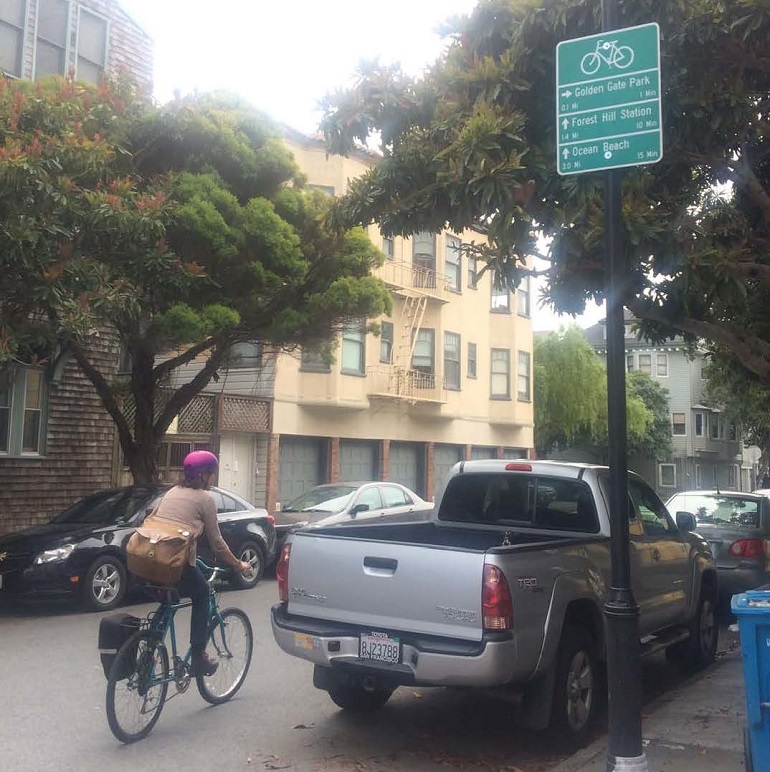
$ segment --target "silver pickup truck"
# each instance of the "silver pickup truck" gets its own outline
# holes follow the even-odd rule
[[[482,688],[517,700],[522,726],[550,730],[576,746],[587,740],[601,700],[600,675],[605,652],[604,606],[610,582],[609,474],[607,467],[542,461],[462,461],[450,471],[433,518],[427,522],[302,529],[283,548],[277,568],[280,602],[272,608],[272,629],[278,645],[287,653],[314,662],[314,686],[328,691],[333,702],[345,709],[368,710],[381,708],[399,685]],[[643,653],[665,649],[669,659],[690,668],[712,661],[718,640],[716,620],[717,574],[708,543],[692,531],[695,519],[684,514],[676,524],[655,492],[637,475],[629,473],[630,559],[634,594],[639,607]]]

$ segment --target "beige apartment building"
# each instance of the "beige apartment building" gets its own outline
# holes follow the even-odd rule
[[[376,226],[369,227],[370,238],[388,257],[378,273],[393,293],[393,315],[380,318],[381,336],[365,334],[365,320],[349,325],[341,336],[335,362],[329,366],[311,352],[278,355],[275,364],[271,450],[276,501],[284,504],[310,486],[330,480],[385,479],[399,481],[430,500],[437,494],[446,473],[458,460],[473,458],[529,457],[533,443],[531,290],[526,280],[516,292],[494,292],[490,274],[479,276],[475,261],[460,253],[462,242],[483,240],[482,233],[422,233],[410,238],[383,239]],[[292,133],[285,139],[310,184],[337,196],[345,193],[348,181],[361,175],[376,158],[363,153],[347,158],[327,156],[322,142]]]

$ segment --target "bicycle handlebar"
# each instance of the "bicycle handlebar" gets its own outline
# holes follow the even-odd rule
[[[214,566],[210,566],[204,561],[199,557],[196,558],[196,563],[199,568],[205,571],[210,571],[211,573],[208,579],[210,583],[219,573],[225,573],[227,569],[219,567]]]

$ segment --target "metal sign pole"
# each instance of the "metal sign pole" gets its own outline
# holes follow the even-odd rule
[[[608,423],[608,448],[610,475],[611,554],[611,591],[605,606],[607,637],[607,654],[609,738],[607,772],[647,772],[648,768],[642,745],[641,723],[642,719],[639,612],[631,587],[628,520],[629,504],[627,465],[624,318],[623,296],[625,271],[621,214],[621,169],[605,170],[605,230]],[[615,30],[618,24],[617,0],[602,0],[602,31]]]

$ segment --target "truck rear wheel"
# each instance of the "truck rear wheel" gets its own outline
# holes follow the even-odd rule
[[[551,719],[549,727],[552,735],[560,744],[572,749],[584,746],[589,739],[599,710],[599,675],[595,641],[589,631],[580,626],[567,626],[563,631],[557,658]]]
[[[330,686],[328,692],[333,702],[342,709],[365,712],[379,710],[386,704],[394,690],[377,685],[367,689],[359,679],[351,679],[348,681]]]
[[[666,649],[666,657],[668,661],[685,671],[693,671],[704,667],[715,659],[718,640],[718,628],[715,597],[704,588],[701,594],[697,613],[688,626],[690,634],[687,639],[671,646]]]

